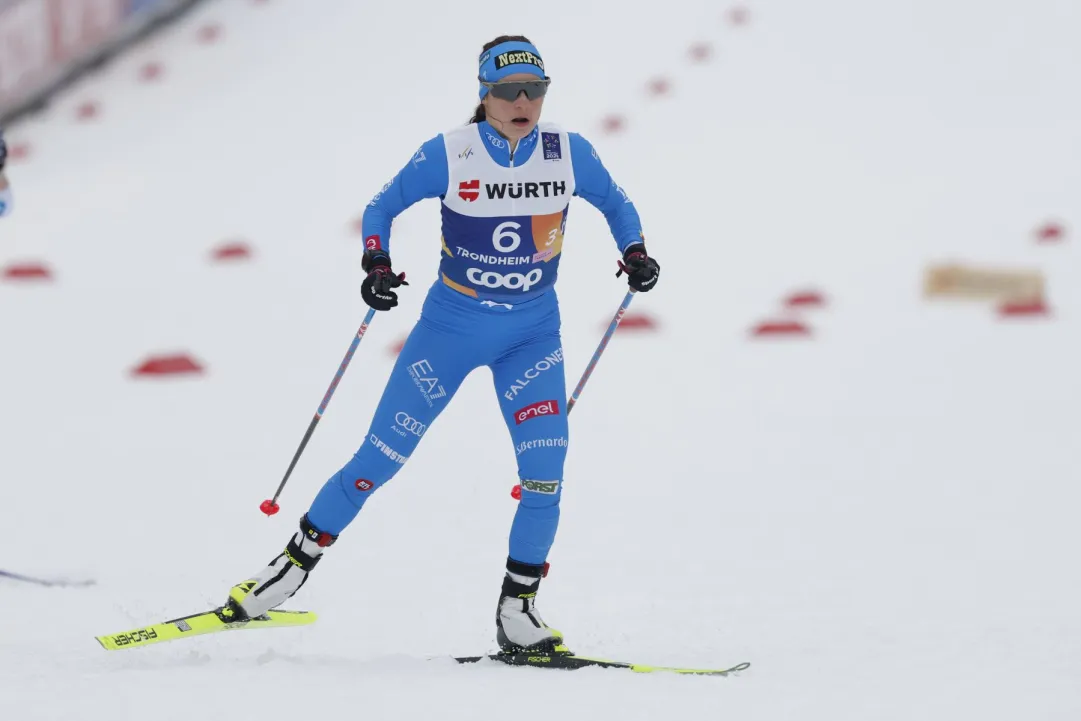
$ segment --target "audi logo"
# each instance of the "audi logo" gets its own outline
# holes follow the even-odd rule
[[[426,430],[427,426],[413,418],[404,412],[398,412],[395,417],[396,424],[405,430],[410,432],[419,437],[423,435]]]

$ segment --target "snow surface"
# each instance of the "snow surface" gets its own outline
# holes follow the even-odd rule
[[[45,259],[57,274],[55,284],[0,284],[0,569],[98,580],[83,590],[0,584],[0,719],[478,719],[482,718],[795,720],[1074,719],[1081,717],[1081,583],[1077,574],[1081,270],[1077,240],[1038,247],[1030,231],[1049,217],[1081,223],[1080,5],[1072,0],[755,1],[746,27],[727,25],[728,5],[686,0],[620,6],[598,0],[551,0],[526,12],[504,5],[475,12],[461,3],[250,2],[220,0],[71,90],[45,115],[12,131],[35,155],[11,171],[19,208],[0,224],[0,263]],[[579,652],[657,664],[754,666],[735,679],[468,667],[426,658],[493,649],[493,613],[513,508],[514,461],[485,370],[473,374],[396,480],[375,496],[292,604],[321,613],[313,627],[229,634],[106,655],[92,638],[206,608],[278,552],[316,491],[360,443],[394,358],[387,349],[412,326],[439,259],[436,202],[414,208],[395,223],[394,262],[414,279],[396,312],[378,315],[282,499],[282,513],[267,521],[256,508],[274,489],[365,311],[358,291],[360,246],[348,223],[423,141],[471,114],[477,48],[499,32],[526,32],[541,47],[554,82],[544,115],[588,136],[641,210],[651,248],[666,270],[657,290],[633,304],[663,321],[657,335],[619,334],[574,411],[561,527],[539,607]],[[568,376],[577,379],[623,292],[603,218],[580,200],[572,211],[560,282]],[[1049,277],[1051,318],[1002,322],[985,306],[924,302],[919,295],[925,263],[952,259],[1040,268]],[[831,306],[807,314],[815,339],[777,344],[749,340],[747,329],[776,312],[781,295],[808,285],[824,289]],[[137,382],[127,375],[149,352],[188,351],[208,367],[200,379]],[[251,240],[253,262],[212,266],[210,249],[233,236]],[[627,132],[607,138],[595,129],[610,110],[627,114]],[[90,97],[103,103],[98,121],[76,125],[72,109]],[[152,58],[166,64],[160,84],[136,83],[137,68]],[[674,78],[670,99],[646,97],[645,82],[664,73]],[[698,40],[714,43],[713,62],[691,64],[686,48]],[[198,26],[221,22],[220,43],[196,44]]]

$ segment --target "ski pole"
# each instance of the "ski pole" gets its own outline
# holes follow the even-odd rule
[[[632,289],[628,292],[603,337],[583,375],[567,403],[567,415],[571,411],[598,362],[607,345],[614,334],[624,315],[636,291]]]
[[[49,587],[59,586],[60,587],[80,587],[94,585],[94,581],[89,579],[85,580],[72,580],[60,578],[49,579],[43,578],[37,578],[3,570],[0,570],[0,578],[7,578],[12,580],[30,583],[37,585]]]
[[[354,338],[307,430],[272,499],[264,500],[260,506],[260,510],[269,517],[275,514],[280,510],[277,500],[311,437],[317,425],[328,406],[331,399],[362,339],[375,315],[376,310],[372,308],[368,312]]]

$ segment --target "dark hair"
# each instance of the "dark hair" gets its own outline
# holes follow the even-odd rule
[[[530,40],[526,37],[521,35],[502,35],[483,45],[482,54],[500,44],[513,41],[529,43],[532,44]],[[479,102],[469,123],[477,123],[486,120],[486,111],[483,102]]]

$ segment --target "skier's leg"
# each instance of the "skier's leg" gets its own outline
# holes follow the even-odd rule
[[[457,390],[466,376],[476,365],[470,354],[461,352],[458,338],[445,327],[428,323],[423,316],[408,338],[391,374],[363,444],[350,461],[327,481],[300,522],[300,529],[289,542],[285,550],[256,575],[233,587],[225,611],[240,619],[260,615],[284,602],[299,590],[325,550],[355,517],[371,493],[395,475],[413,453],[423,435]]]
[[[565,404],[566,385],[558,323],[553,330],[519,346],[491,366],[502,411],[514,444],[521,488],[521,497],[510,532],[509,553],[497,614],[497,639],[504,649],[551,647],[562,642],[562,634],[546,625],[535,608],[534,600],[558,526],[564,462],[569,438]]]
[[[493,376],[501,407],[515,450],[522,493],[510,536],[509,555],[518,562],[539,566],[544,564],[557,531],[564,465],[568,442],[568,425],[565,406],[566,386],[560,335],[558,329],[520,346],[493,365]]]
[[[460,340],[453,335],[430,327],[422,320],[416,326],[403,347],[364,441],[350,461],[328,480],[311,505],[307,517],[317,527],[337,535],[354,519],[370,495],[395,475],[413,453],[425,433],[456,392],[465,378],[477,366],[469,354],[460,351]]]

